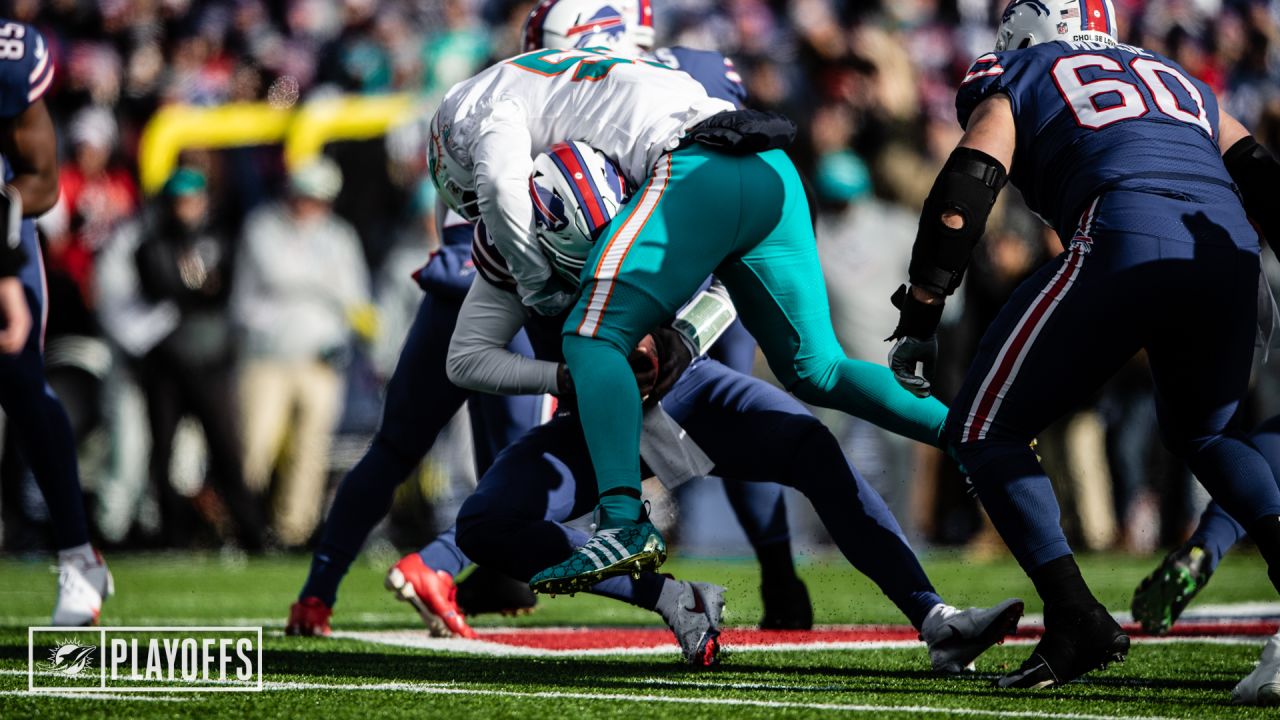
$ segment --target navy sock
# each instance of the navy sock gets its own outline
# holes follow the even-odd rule
[[[960,460],[970,471],[973,485],[993,524],[1022,567],[1028,574],[1046,563],[1072,553],[1060,525],[1060,510],[1050,482],[1026,442],[985,440],[957,447]]]
[[[455,577],[463,570],[471,565],[470,561],[456,545],[456,526],[451,526],[417,553],[425,564],[434,570],[442,570]]]
[[[637,580],[628,575],[616,576],[599,582],[589,590],[589,593],[623,601],[647,610],[655,610],[664,584],[667,580],[666,576],[651,572],[644,572]]]
[[[1189,540],[1188,545],[1200,547],[1204,550],[1209,571],[1213,572],[1228,550],[1246,536],[1245,529],[1237,522],[1216,502],[1211,502],[1202,515],[1195,531]]]

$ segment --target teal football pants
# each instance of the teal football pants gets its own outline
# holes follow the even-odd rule
[[[919,441],[939,446],[947,408],[934,398],[919,399],[898,385],[887,367],[846,358],[833,331],[806,195],[794,165],[780,149],[749,156],[730,156],[695,145],[661,157],[648,180],[601,234],[583,270],[582,294],[564,326],[564,353],[575,384],[580,415],[599,485],[604,528],[634,522],[640,515],[639,444],[642,403],[626,356],[650,329],[670,320],[712,272],[726,285],[746,327],[758,341],[772,370],[788,390],[810,404],[837,409]]]

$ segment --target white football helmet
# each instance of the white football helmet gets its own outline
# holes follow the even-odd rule
[[[652,48],[654,40],[650,0],[542,0],[532,10],[524,26],[523,52],[530,52],[541,49],[567,49],[593,47],[606,47],[623,54],[637,55],[643,50]]]
[[[1003,13],[995,46],[997,52],[1020,49],[1051,41],[1091,41],[1114,47],[1117,42],[1116,14],[1111,0],[1012,0]]]
[[[428,170],[441,198],[447,206],[469,222],[474,222],[480,218],[480,209],[473,178],[456,159],[449,148],[449,138],[450,128],[437,112],[431,121],[427,145],[428,161]]]
[[[555,144],[536,158],[529,186],[534,209],[535,231],[540,244],[555,270],[565,279],[577,286],[585,262],[598,236],[628,199],[626,183],[617,164],[585,143],[574,141]]]

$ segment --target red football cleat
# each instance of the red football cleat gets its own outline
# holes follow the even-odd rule
[[[318,598],[311,596],[291,604],[289,617],[285,630],[286,635],[295,636],[312,636],[327,637],[331,632],[329,621],[333,611]]]
[[[412,553],[399,560],[388,572],[384,585],[396,595],[397,599],[410,603],[417,611],[433,635],[440,637],[455,636],[466,638],[476,638],[477,634],[468,624],[456,601],[456,588],[452,576],[447,572],[433,569],[425,565],[418,554]]]

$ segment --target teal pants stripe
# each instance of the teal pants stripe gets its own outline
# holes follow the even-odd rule
[[[604,232],[585,265],[582,296],[565,324],[564,352],[577,390],[579,411],[602,493],[618,488],[639,489],[640,398],[626,358],[630,350],[652,328],[668,321],[713,271],[726,284],[746,328],[756,337],[773,372],[790,391],[811,404],[838,409],[919,441],[939,446],[947,408],[934,398],[918,399],[897,384],[888,368],[847,358],[835,338],[807,202],[799,176],[785,154],[778,150],[742,157],[725,155],[696,146],[667,155],[644,186]],[[630,496],[616,494],[603,497],[600,504],[611,522],[629,522],[639,515],[639,502]]]

